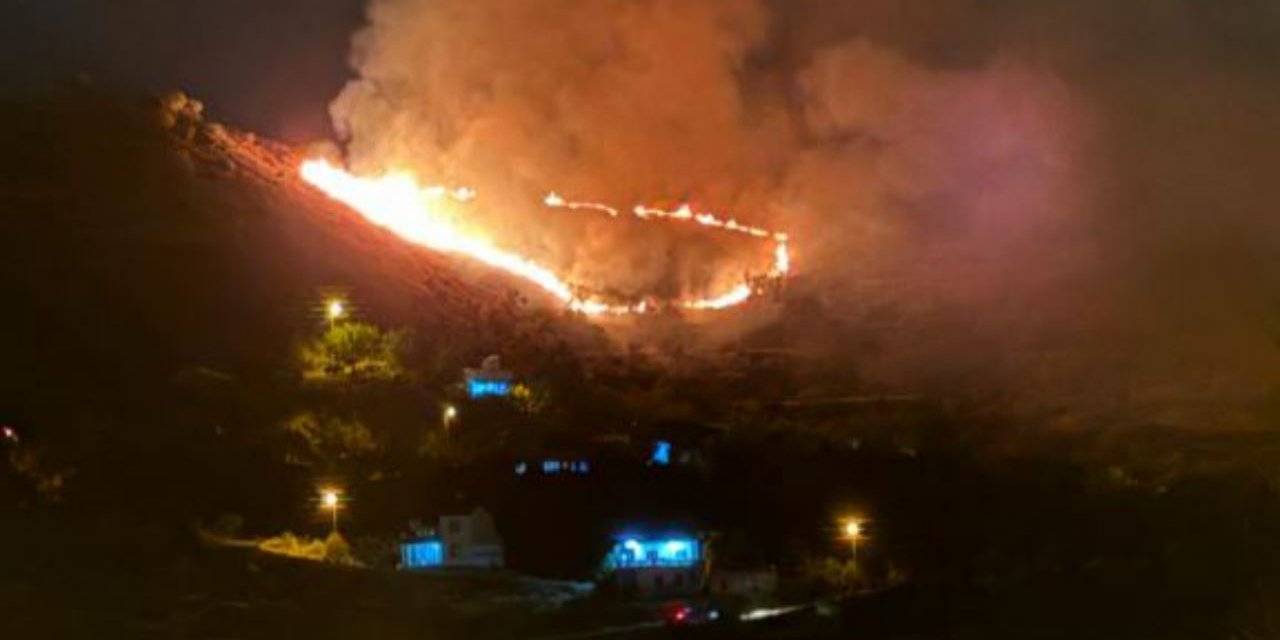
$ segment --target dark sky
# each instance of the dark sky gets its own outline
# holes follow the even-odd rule
[[[176,0],[9,0],[0,21],[0,74],[7,92],[26,91],[84,76],[101,85],[159,91],[178,87],[204,100],[215,118],[270,135],[299,141],[328,134],[327,102],[338,92],[349,73],[346,61],[350,37],[362,21],[364,0],[221,0],[214,2]]]

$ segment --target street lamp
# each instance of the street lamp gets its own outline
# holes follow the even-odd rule
[[[329,328],[332,329],[336,321],[342,318],[346,313],[345,305],[341,299],[332,299],[325,304],[325,314],[329,324]]]
[[[841,534],[843,538],[849,542],[852,553],[856,556],[858,542],[863,538],[863,524],[858,518],[845,518],[841,524]]]
[[[456,407],[452,405],[446,405],[444,408],[442,413],[443,425],[446,431],[448,431],[458,416],[458,412]]]
[[[855,519],[846,520],[843,526],[843,534],[847,539],[856,540],[861,534],[861,523]]]
[[[341,498],[339,490],[335,489],[324,489],[321,493],[321,503],[323,507],[329,510],[331,514],[331,533],[337,533],[338,511],[340,506]]]

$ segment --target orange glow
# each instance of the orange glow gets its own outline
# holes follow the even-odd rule
[[[544,199],[544,204],[549,207],[556,208],[565,208],[573,210],[582,209],[599,211],[607,214],[612,217],[617,217],[620,213],[615,209],[605,204],[586,202],[575,202],[567,201],[556,193],[551,191]]]
[[[790,269],[790,255],[787,242],[783,239],[778,241],[775,246],[774,257],[774,265],[771,271],[771,276],[780,277],[787,275]]]
[[[407,173],[388,174],[372,178],[357,177],[323,160],[309,160],[302,164],[301,173],[303,178],[330,196],[349,205],[371,222],[388,229],[410,242],[441,251],[464,254],[492,266],[519,276],[535,284],[566,303],[572,304],[577,300],[568,285],[547,269],[531,261],[492,246],[486,239],[465,233],[444,216],[437,208],[448,192],[442,188],[423,188]]]
[[[716,310],[725,309],[743,303],[753,295],[753,290],[748,284],[741,284],[730,291],[720,296],[712,298],[692,300],[681,303],[686,308],[700,310]]]
[[[346,204],[374,224],[386,228],[407,241],[439,251],[462,254],[528,281],[555,297],[573,311],[591,316],[641,314],[659,307],[647,301],[631,304],[614,304],[580,293],[580,289],[563,280],[552,271],[532,260],[497,247],[481,233],[467,229],[457,223],[453,203],[468,203],[477,196],[471,189],[448,189],[437,186],[421,186],[411,174],[402,172],[369,177],[356,176],[319,158],[303,162],[300,168],[302,178],[331,197]],[[723,220],[711,214],[694,212],[686,205],[673,212],[637,207],[632,212],[640,218],[663,218],[694,221],[702,225],[772,240],[776,243],[773,262],[767,277],[776,278],[786,275],[790,267],[786,235],[740,224],[733,220]],[[718,310],[742,304],[758,291],[752,284],[745,282],[720,295],[698,299],[675,301],[673,306],[693,310]],[[547,207],[594,210],[615,218],[619,211],[604,204],[571,202],[551,192],[543,201]]]
[[[765,229],[740,223],[733,219],[724,220],[711,213],[704,213],[694,212],[687,203],[671,211],[641,206],[635,207],[633,211],[640,218],[662,218],[680,220],[690,220],[702,225],[744,234],[759,238],[771,238],[780,243],[785,243],[787,239],[787,234],[772,232]]]
[[[775,243],[773,264],[769,272],[770,277],[781,277],[787,275],[790,269],[790,259],[787,234],[739,223],[732,219],[724,220],[711,213],[695,213],[687,203],[671,211],[637,205],[632,210],[633,215],[642,219],[662,219],[695,222],[703,226],[739,233],[762,239],[772,239]],[[750,288],[743,294],[744,286],[740,286],[719,297],[683,303],[686,308],[718,309],[736,305],[751,296]],[[619,214],[617,209],[601,203],[568,201],[555,192],[550,192],[543,201],[547,207],[575,210],[596,210],[617,218]],[[728,304],[722,304],[730,300],[736,300]]]

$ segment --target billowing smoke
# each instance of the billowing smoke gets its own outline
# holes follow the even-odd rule
[[[716,207],[739,207],[760,178],[780,172],[788,133],[783,112],[765,102],[744,100],[740,81],[750,53],[765,44],[768,13],[752,1],[615,3],[556,0],[541,2],[390,0],[371,4],[369,28],[356,38],[354,57],[360,79],[350,84],[333,105],[337,128],[347,135],[355,169],[369,170],[409,165],[431,179],[474,186],[483,196],[477,215],[488,216],[487,229],[503,229],[503,243],[577,271],[575,279],[613,284],[635,291],[705,286],[718,275],[738,282],[741,274],[693,264],[697,259],[713,261],[726,243],[701,243],[687,234],[638,232],[634,225],[603,225],[537,209],[542,197],[551,189],[572,199],[603,201],[626,210],[637,203],[675,203],[690,197]],[[768,245],[744,243],[741,249],[764,252],[758,264],[768,265]]]
[[[354,38],[354,79],[331,107],[354,168],[367,172],[407,165],[433,181],[474,186],[482,193],[487,228],[502,229],[502,242],[574,270],[576,277],[627,292],[708,288],[761,247],[691,234],[585,221],[535,206],[547,191],[620,205],[687,200],[792,233],[805,318],[790,318],[795,345],[842,354],[871,385],[897,391],[953,392],[962,385],[1067,417],[1233,425],[1254,423],[1280,380],[1280,183],[1273,175],[1280,162],[1280,8],[1264,0],[1206,3],[1189,0],[1081,1],[1072,3],[872,0],[639,0],[615,3],[579,0],[373,0],[368,27]]]

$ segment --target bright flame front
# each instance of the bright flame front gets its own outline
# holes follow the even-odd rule
[[[634,304],[614,304],[576,293],[575,288],[544,266],[514,253],[498,248],[482,235],[461,228],[445,212],[442,205],[448,200],[466,203],[475,197],[475,192],[465,188],[451,190],[436,186],[422,186],[409,173],[393,173],[372,177],[355,176],[323,159],[305,161],[299,170],[303,179],[333,198],[346,204],[371,222],[387,229],[406,240],[435,250],[465,255],[530,282],[557,298],[574,311],[588,315],[644,313],[656,307],[644,301]],[[691,214],[686,206],[674,213],[636,207],[636,215],[646,218],[690,219],[704,225],[775,240],[774,262],[769,277],[782,277],[790,267],[785,236],[741,225],[732,220],[725,222],[708,214]],[[756,292],[752,285],[744,283],[719,296],[675,302],[675,306],[696,310],[718,310],[742,304]],[[608,206],[585,203],[569,203],[552,193],[543,201],[546,206],[591,209],[617,216],[617,211]]]

